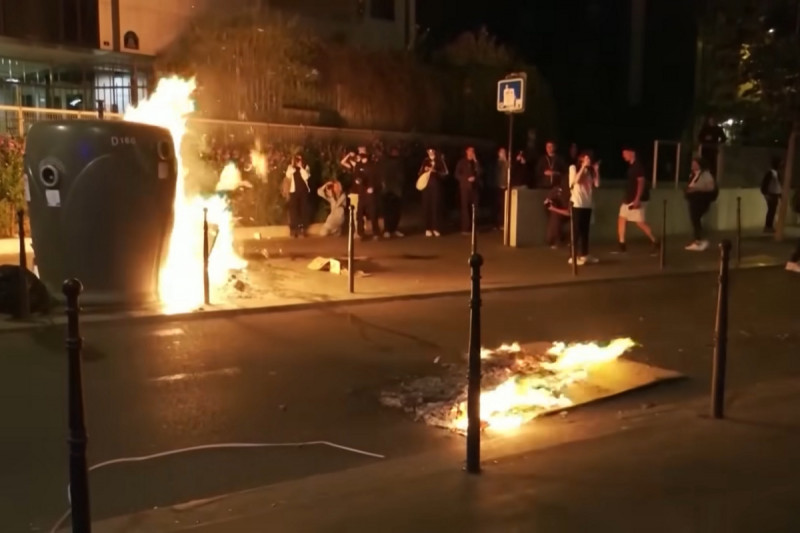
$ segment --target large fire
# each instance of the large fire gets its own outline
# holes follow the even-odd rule
[[[589,372],[593,366],[615,360],[636,345],[631,338],[618,338],[605,345],[590,343],[566,344],[562,342],[554,343],[546,353],[545,359],[532,359],[519,356],[522,350],[519,344],[504,345],[494,351],[483,350],[481,354],[485,364],[494,362],[507,377],[500,384],[482,392],[480,412],[482,424],[493,430],[501,431],[515,429],[543,412],[571,406],[574,402],[563,393],[572,384],[586,380]],[[467,429],[467,401],[460,401],[453,409],[452,428],[461,431]]]
[[[246,268],[246,262],[235,252],[233,244],[233,219],[228,200],[224,193],[241,185],[241,178],[235,165],[228,165],[223,171],[216,189],[218,194],[208,197],[188,195],[186,186],[189,170],[185,167],[181,153],[181,145],[187,130],[188,117],[195,109],[193,94],[196,88],[195,80],[175,77],[161,79],[151,97],[125,113],[124,120],[159,126],[169,130],[173,139],[178,166],[178,170],[174,208],[174,221],[167,258],[159,273],[159,296],[164,312],[169,314],[194,310],[203,304],[203,215],[206,208],[209,225],[214,229],[215,235],[210,236],[213,246],[209,258],[209,277],[212,289],[216,289],[225,284],[231,271]]]
[[[518,343],[505,344],[494,350],[483,349],[481,353],[482,365],[482,384],[480,418],[483,428],[495,431],[506,431],[514,429],[542,414],[572,406],[575,402],[569,397],[571,386],[586,382],[591,372],[603,364],[614,361],[636,344],[630,338],[619,338],[607,343],[554,343],[550,346],[522,348]],[[423,377],[401,384],[400,390],[384,391],[380,401],[386,406],[402,408],[429,424],[463,433],[467,428],[467,394],[462,365],[447,365],[444,375]]]

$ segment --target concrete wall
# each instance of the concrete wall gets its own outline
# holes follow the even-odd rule
[[[708,231],[735,231],[736,224],[737,197],[741,197],[742,227],[745,231],[759,230],[763,228],[767,208],[758,188],[738,189],[720,189],[719,196],[704,219],[705,227]],[[511,245],[517,247],[536,246],[545,244],[546,214],[543,205],[547,190],[516,189],[512,194],[511,213],[512,222]],[[667,201],[667,235],[689,236],[692,232],[686,202],[682,191],[671,189],[656,189],[651,192],[651,199],[647,207],[647,221],[658,235],[661,230],[664,202]],[[592,240],[598,242],[614,242],[616,238],[616,226],[623,190],[618,188],[602,189],[595,190],[595,204],[591,234]],[[629,228],[630,240],[641,239],[641,234],[637,229]],[[796,216],[790,215],[790,223],[796,223]]]

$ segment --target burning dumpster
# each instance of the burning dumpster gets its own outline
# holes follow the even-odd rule
[[[65,279],[76,277],[82,281],[86,289],[81,301],[87,305],[135,306],[157,302],[159,269],[168,251],[177,174],[177,165],[172,137],[166,129],[138,123],[95,120],[39,122],[32,126],[26,139],[24,165],[33,243],[41,278],[52,294],[61,294],[60,286]]]

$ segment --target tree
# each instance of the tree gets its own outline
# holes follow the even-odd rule
[[[776,240],[782,240],[790,202],[790,194],[800,123],[800,12],[800,0],[714,0],[709,11],[709,19],[717,24],[717,31],[711,35],[711,47],[719,57],[738,57],[738,68],[731,69],[729,64],[723,64],[717,72],[734,72],[735,83],[731,83],[730,74],[718,78],[713,86],[717,91],[715,105],[734,108],[746,117],[779,125],[782,129],[787,148],[783,184],[783,196],[779,213]]]
[[[523,61],[509,48],[501,43],[484,28],[474,32],[465,32],[434,54],[433,59],[436,64],[452,73],[451,106],[451,115],[460,122],[460,129],[473,134],[491,132],[496,136],[503,135],[507,128],[505,117],[496,111],[497,82],[511,72],[523,72],[527,74],[527,105],[522,120],[534,127],[547,138],[556,134],[555,104],[549,86],[535,67]]]
[[[248,10],[225,14],[214,9],[196,19],[174,43],[157,58],[156,68],[159,73],[175,73],[198,77],[197,97],[199,110],[208,117],[247,120],[274,120],[280,117],[285,105],[293,99],[301,98],[308,87],[313,85],[315,74],[313,62],[315,51],[319,45],[317,39],[303,28],[296,19],[275,11],[256,12]]]

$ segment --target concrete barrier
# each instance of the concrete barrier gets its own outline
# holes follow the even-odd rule
[[[742,197],[742,230],[747,231],[762,230],[767,207],[758,188],[732,188],[720,190],[718,198],[704,219],[706,229],[711,232],[736,231],[736,197]],[[515,247],[539,246],[544,244],[547,216],[544,206],[547,190],[516,189],[512,192],[511,207],[511,245]],[[666,235],[689,236],[692,230],[686,202],[683,191],[663,188],[652,190],[647,209],[646,218],[656,234],[660,234],[663,203],[667,199],[668,210]],[[595,191],[594,200],[595,204],[592,223],[592,240],[599,242],[614,242],[616,238],[616,227],[619,210],[624,192],[621,188],[601,188]],[[637,229],[629,228],[630,240],[640,239],[642,235]],[[792,226],[797,223],[797,215],[790,214],[789,222]]]

